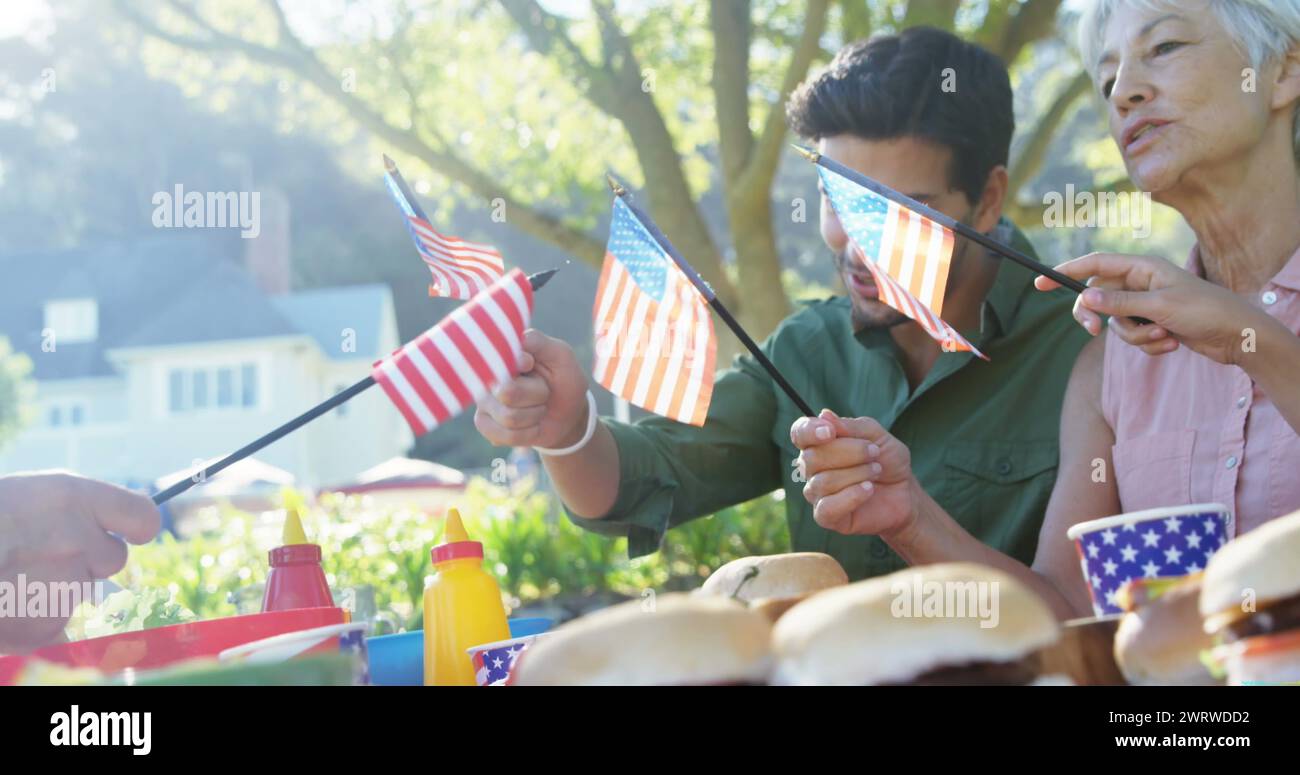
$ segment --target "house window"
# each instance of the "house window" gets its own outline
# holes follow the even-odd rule
[[[194,370],[191,374],[191,386],[192,408],[196,410],[202,410],[208,408],[208,372],[203,370]]]
[[[46,426],[52,428],[75,427],[85,425],[87,414],[84,404],[74,401],[61,401],[47,405],[45,412]]]
[[[233,367],[222,367],[216,371],[216,405],[220,408],[228,408],[235,405],[235,373]]]
[[[168,405],[170,413],[202,412],[219,409],[257,408],[259,395],[259,369],[255,363],[194,368],[173,368],[168,373]]]
[[[184,412],[190,407],[185,391],[186,384],[185,373],[179,370],[172,370],[169,375],[169,408],[172,413]]]
[[[254,407],[258,401],[258,369],[256,364],[242,364],[241,371],[241,404],[245,407]]]
[[[96,341],[98,330],[98,311],[96,299],[85,298],[81,299],[53,300],[46,303],[44,312],[45,328],[52,330],[58,343],[80,343]]]

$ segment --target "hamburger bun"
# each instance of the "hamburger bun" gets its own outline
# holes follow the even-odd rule
[[[512,682],[517,685],[696,685],[764,683],[770,668],[770,625],[764,617],[729,599],[666,592],[649,601],[631,600],[568,622],[528,647],[518,659]]]
[[[1040,649],[1056,641],[1060,627],[1050,609],[1035,593],[1005,572],[968,562],[923,566],[817,593],[788,611],[774,627],[773,644],[776,660],[773,683],[805,685],[866,685],[909,682],[936,669],[991,663],[1013,663],[1031,657]],[[990,616],[980,616],[978,597],[990,604]],[[939,611],[926,607],[937,590],[941,607]],[[954,590],[952,610],[943,610],[948,590]],[[963,614],[954,607],[959,597],[967,606]]]
[[[701,585],[700,594],[729,597],[741,602],[750,603],[766,599],[800,598],[820,590],[849,583],[847,574],[835,559],[826,554],[811,552],[801,552],[739,558],[720,567]]]
[[[1206,632],[1214,633],[1272,603],[1300,595],[1300,511],[1270,521],[1226,544],[1213,555],[1207,564],[1202,581],[1199,608]],[[1253,611],[1243,604],[1248,600],[1254,601]]]

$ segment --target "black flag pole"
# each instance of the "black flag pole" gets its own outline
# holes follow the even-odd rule
[[[414,215],[425,221],[430,220],[420,206],[412,191],[392,159],[384,153],[383,158],[385,169],[396,185],[412,211]]]
[[[233,452],[193,473],[154,495],[152,499],[157,506],[162,504],[262,449],[350,400],[375,384],[373,376],[368,375],[352,385],[255,440]],[[541,289],[559,269],[551,269],[527,277],[534,292]]]
[[[717,297],[713,290],[681,255],[648,215],[642,212],[631,200],[626,188],[617,182],[612,175],[607,174],[607,181],[615,196],[621,199],[644,228],[674,262],[755,359],[769,374],[805,416],[814,417],[816,413],[785,378]]]

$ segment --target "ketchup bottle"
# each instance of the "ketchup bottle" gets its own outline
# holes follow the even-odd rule
[[[268,554],[270,570],[266,584],[262,608],[263,612],[319,607],[331,607],[335,605],[321,564],[322,554],[320,546],[308,542],[300,520],[301,499],[286,497],[286,515],[281,546],[271,549]]]

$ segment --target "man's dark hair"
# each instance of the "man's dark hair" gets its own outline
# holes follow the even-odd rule
[[[906,137],[923,139],[950,148],[954,154],[948,180],[973,203],[979,199],[992,168],[1008,163],[1010,142],[1014,129],[1013,100],[1007,68],[995,54],[936,28],[918,27],[896,34],[855,42],[842,49],[822,72],[805,82],[792,94],[786,108],[789,122],[794,132],[813,140],[845,134],[869,140],[885,140]]]

